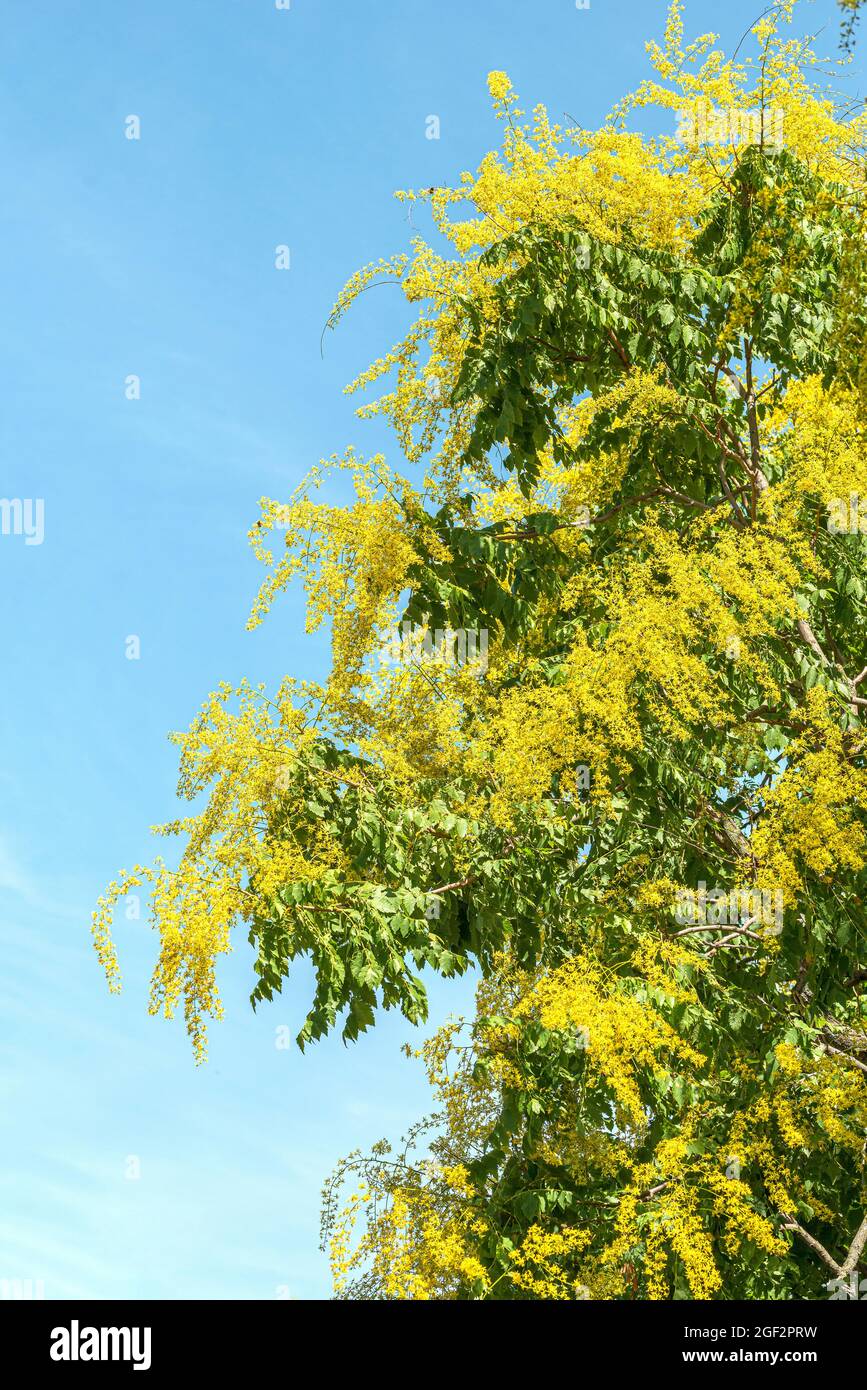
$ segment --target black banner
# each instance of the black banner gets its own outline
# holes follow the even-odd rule
[[[864,1364],[864,1294],[847,1295],[820,1302],[711,1303],[680,1301],[664,1303],[502,1303],[473,1308],[453,1303],[371,1305],[343,1302],[78,1302],[25,1300],[0,1302],[0,1332],[5,1352],[3,1371],[11,1364],[58,1378],[110,1375],[226,1374],[234,1368],[277,1373],[291,1381],[304,1364],[304,1378],[311,1378],[310,1358],[325,1353],[329,1367],[340,1369],[340,1350],[360,1365],[367,1353],[376,1363],[391,1362],[390,1378],[401,1359],[396,1342],[394,1362],[386,1341],[396,1333],[428,1339],[434,1327],[449,1340],[420,1342],[416,1349],[426,1367],[439,1356],[450,1360],[452,1372],[466,1370],[474,1329],[482,1333],[477,1346],[487,1363],[513,1354],[515,1331],[547,1339],[521,1344],[524,1356],[538,1355],[540,1366],[567,1352],[576,1376],[586,1357],[614,1372],[664,1373],[674,1367],[692,1368],[701,1377],[710,1366],[736,1372],[741,1366],[762,1368],[772,1378],[796,1368],[824,1376]],[[317,1351],[311,1318],[324,1320],[329,1334],[347,1341],[331,1341]],[[460,1327],[460,1350],[448,1333]]]

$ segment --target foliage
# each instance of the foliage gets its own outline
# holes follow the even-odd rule
[[[854,44],[856,26],[861,12],[863,0],[837,0],[844,13],[843,15],[841,43],[844,48],[851,49]]]
[[[393,424],[409,476],[351,452],[317,470],[286,506],[265,498],[250,541],[269,572],[250,621],[256,624],[296,574],[308,591],[308,628],[331,625],[333,668],[324,685],[285,683],[272,701],[262,689],[220,687],[180,742],[182,794],[208,797],[203,811],[169,827],[188,836],[178,868],[138,868],[114,883],[95,914],[97,949],[117,984],[109,921],[116,899],[148,875],[162,944],[150,1007],[170,1013],[181,1003],[199,1056],[208,1015],[219,1012],[214,963],[243,919],[256,952],[254,1003],[273,996],[297,955],[311,958],[317,982],[301,1045],[338,1023],[352,1039],[385,1007],[424,1020],[422,970],[481,973],[477,1018],[449,1025],[422,1050],[442,1111],[395,1156],[387,1145],[347,1160],[327,1189],[324,1225],[340,1296],[395,1298],[812,1298],[856,1267],[867,1236],[865,1173],[867,778],[864,709],[867,556],[858,508],[867,494],[864,331],[865,115],[841,112],[808,45],[788,33],[794,0],[754,25],[755,57],[727,60],[708,35],[685,47],[679,3],[672,5],[663,45],[648,46],[655,73],[595,132],[555,127],[541,106],[526,118],[504,73],[488,80],[505,139],[457,188],[428,191],[438,241],[358,272],[336,303],[333,324],[377,277],[392,276],[419,312],[406,337],[349,388],[385,383],[384,394],[358,411]],[[357,500],[347,508],[314,500],[333,468],[351,471]],[[678,134],[648,138],[631,127],[646,107],[680,121]],[[389,659],[388,636],[399,620],[436,639]],[[485,661],[454,660],[453,632],[490,634]]]

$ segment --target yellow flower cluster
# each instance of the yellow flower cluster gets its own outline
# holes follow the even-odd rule
[[[805,731],[788,749],[787,767],[766,797],[764,814],[753,835],[752,846],[758,865],[758,883],[781,890],[788,905],[797,902],[804,886],[803,870],[828,880],[842,870],[857,871],[864,867],[867,843],[860,817],[867,809],[867,773],[851,759],[831,696],[818,685],[809,691],[802,714]]]
[[[546,1029],[580,1034],[586,1041],[588,1069],[610,1090],[628,1123],[642,1128],[647,1118],[638,1083],[638,1075],[644,1067],[655,1073],[663,1070],[663,1059],[674,1060],[700,1070],[707,1060],[681,1038],[672,1026],[647,1002],[627,993],[620,982],[593,959],[583,955],[574,957],[541,978],[520,1000],[514,1010],[515,1018],[537,1017]]]
[[[615,1237],[602,1256],[604,1264],[616,1265],[634,1255],[637,1245],[644,1243],[643,1267],[647,1298],[657,1300],[672,1297],[674,1265],[681,1269],[692,1297],[702,1299],[712,1298],[723,1286],[714,1251],[714,1233],[700,1208],[702,1196],[712,1195],[710,1215],[722,1223],[724,1244],[729,1254],[736,1253],[745,1240],[768,1255],[784,1255],[789,1247],[768,1219],[757,1212],[749,1184],[730,1174],[730,1159],[696,1152],[691,1142],[692,1127],[687,1120],[679,1137],[659,1143],[652,1162],[636,1165],[619,1204]]]
[[[535,1298],[549,1300],[568,1300],[588,1296],[589,1291],[580,1276],[575,1274],[575,1260],[591,1243],[593,1236],[590,1230],[565,1227],[559,1230],[548,1230],[534,1223],[527,1231],[521,1243],[511,1253],[513,1266],[508,1277],[515,1286]]]
[[[261,687],[221,685],[208,699],[188,732],[172,736],[181,749],[178,793],[190,802],[208,790],[205,807],[195,815],[156,828],[161,835],[186,835],[186,846],[174,870],[158,859],[153,867],[138,867],[115,880],[98,902],[92,923],[95,946],[113,989],[119,986],[119,972],[110,930],[116,904],[138,886],[150,885],[152,918],[160,936],[160,950],[151,985],[150,1011],[170,1017],[181,1003],[197,1059],[205,1057],[206,1019],[222,1015],[215,970],[218,957],[231,949],[230,932],[238,918],[248,918],[258,903],[289,881],[313,879],[345,862],[339,843],[322,827],[303,848],[269,830],[271,814],[286,792],[286,778],[306,738],[304,709],[296,703],[297,689],[288,679],[271,701]]]
[[[350,507],[313,503],[303,487],[290,503],[282,507],[270,499],[262,499],[262,517],[251,530],[251,541],[258,558],[272,570],[259,593],[248,626],[257,627],[278,593],[300,572],[307,596],[307,632],[315,631],[327,618],[332,623],[332,690],[344,699],[359,680],[362,667],[383,628],[395,619],[397,598],[404,586],[409,565],[417,558],[406,524],[404,500],[405,486],[388,471],[381,456],[362,463],[350,450],[339,466],[351,470],[357,501]],[[285,555],[276,561],[265,545],[266,536],[278,526],[284,530]],[[321,485],[323,474],[318,470],[311,478],[316,487]]]
[[[453,1296],[457,1287],[477,1284],[482,1297],[488,1284],[485,1268],[471,1252],[467,1236],[480,1233],[480,1222],[466,1201],[469,1192],[464,1169],[427,1164],[397,1181],[384,1169],[379,1170],[380,1185],[374,1193],[364,1186],[351,1195],[340,1217],[330,1243],[331,1264],[336,1294],[342,1294],[350,1275],[367,1268],[382,1298],[425,1300]],[[367,1215],[367,1226],[353,1246],[354,1227],[362,1209]]]

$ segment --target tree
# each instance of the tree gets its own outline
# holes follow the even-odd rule
[[[425,194],[447,253],[416,237],[409,254],[365,268],[341,294],[332,325],[373,281],[393,278],[419,313],[407,336],[353,384],[388,380],[384,396],[359,410],[391,421],[411,476],[351,452],[317,470],[285,506],[266,498],[250,538],[268,573],[250,622],[299,574],[308,594],[308,628],[331,623],[333,667],[323,686],[285,681],[278,692],[221,686],[180,742],[182,794],[210,793],[204,811],[165,828],[188,837],[178,868],[140,866],[113,884],[95,913],[96,944],[115,989],[119,973],[108,929],[117,896],[148,880],[161,940],[150,1009],[183,1009],[200,1058],[208,1016],[220,1014],[214,965],[240,919],[257,953],[253,1003],[272,998],[297,955],[311,958],[317,983],[301,1046],[338,1024],[351,1039],[392,1006],[417,1023],[427,1012],[419,969],[481,972],[476,1020],[451,1024],[422,1050],[443,1110],[395,1156],[386,1145],[346,1161],[327,1190],[323,1225],[343,1296],[518,1298],[818,1297],[856,1277],[867,1234],[863,1130],[867,1121],[865,650],[864,140],[867,118],[842,112],[820,83],[819,59],[789,32],[789,0],[753,27],[754,57],[727,60],[709,35],[685,47],[678,2],[650,56],[655,72],[596,132],[555,127],[541,106],[526,118],[504,73],[488,79],[505,140],[459,187]],[[334,467],[351,471],[357,499],[349,508],[314,500]],[[647,107],[667,112],[677,132],[650,139],[629,125]]]

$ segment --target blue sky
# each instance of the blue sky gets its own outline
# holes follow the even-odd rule
[[[313,462],[350,444],[397,453],[375,426],[356,422],[342,386],[393,341],[404,320],[397,290],[372,291],[319,352],[322,327],[339,288],[359,264],[406,248],[411,229],[392,191],[451,181],[498,140],[484,81],[489,69],[506,69],[524,99],[591,127],[646,70],[642,43],[663,29],[665,0],[531,0],[294,0],[286,12],[269,0],[96,0],[50,5],[5,5],[0,106],[4,177],[0,254],[6,274],[0,339],[2,496],[45,499],[44,543],[0,535],[0,595],[5,675],[0,702],[0,1117],[0,1279],[42,1280],[46,1297],[327,1297],[328,1269],[317,1248],[319,1188],[340,1154],[403,1130],[429,1107],[423,1076],[398,1050],[412,1032],[399,1017],[382,1016],[375,1031],[348,1049],[335,1037],[302,1054],[275,1048],[275,1028],[301,1026],[311,985],[303,966],[273,1007],[250,1012],[251,956],[242,931],[221,975],[228,1019],[213,1028],[209,1063],[195,1069],[182,1024],[148,1018],[145,996],[156,943],[144,920],[117,926],[125,993],[109,998],[89,942],[93,900],[118,869],[153,854],[147,827],[175,815],[176,760],[166,732],[186,725],[217,681],[322,675],[324,643],[304,636],[300,597],[290,594],[255,634],[243,628],[260,575],[244,540],[261,495],[287,496]],[[763,7],[757,0],[690,0],[686,24],[695,33],[717,29],[730,49]],[[471,985],[459,980],[432,988],[432,1023],[469,1005]],[[805,13],[835,49],[838,19],[833,0],[817,0]],[[291,271],[274,270],[274,247],[291,247]],[[141,377],[141,400],[124,398],[128,375]],[[128,115],[141,118],[141,140],[124,138]],[[142,658],[126,660],[125,639],[137,635]],[[439,116],[440,140],[426,139],[426,118]]]

